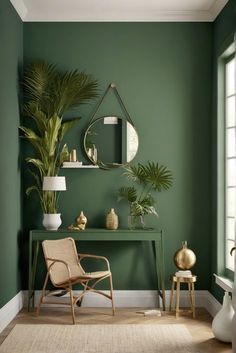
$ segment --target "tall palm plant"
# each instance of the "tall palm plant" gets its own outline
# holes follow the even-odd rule
[[[42,61],[31,63],[25,70],[22,83],[24,92],[23,114],[34,122],[30,123],[30,127],[20,126],[20,130],[23,131],[24,137],[34,146],[35,155],[27,158],[26,161],[32,166],[31,173],[35,180],[35,184],[26,189],[26,193],[30,194],[33,189],[37,191],[40,198],[41,205],[44,213],[56,213],[58,195],[54,192],[42,192],[42,182],[44,176],[53,176],[57,175],[60,167],[65,160],[68,159],[69,152],[66,144],[62,144],[63,139],[68,130],[69,130],[79,122],[80,117],[64,120],[64,114],[76,108],[80,105],[88,102],[97,96],[97,82],[91,76],[77,70],[69,71],[61,71],[54,65]]]
[[[126,187],[123,187],[118,190],[118,201],[122,200],[126,200],[128,202],[131,216],[142,216],[146,214],[153,214],[157,216],[157,213],[155,205],[155,200],[151,193],[154,191],[159,191],[166,190],[170,188],[172,184],[172,173],[164,166],[153,162],[149,162],[145,165],[140,163],[139,162],[137,166],[131,165],[124,167],[125,170],[123,174],[132,182],[136,183],[139,187],[135,189],[134,185]]]

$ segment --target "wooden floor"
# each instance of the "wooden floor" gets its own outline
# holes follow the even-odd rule
[[[183,313],[179,319],[176,319],[173,313],[164,312],[161,317],[145,317],[136,311],[141,309],[127,308],[117,309],[115,317],[111,316],[111,310],[107,308],[78,308],[76,311],[76,316],[77,324],[129,324],[166,324],[177,323],[186,325],[194,340],[200,353],[228,353],[232,352],[231,344],[225,344],[218,341],[214,338],[211,329],[211,323],[212,319],[205,309],[198,309],[196,319],[192,319],[189,313]],[[24,308],[0,335],[0,344],[1,344],[16,324],[71,324],[71,317],[68,308],[64,308],[42,308],[41,315],[37,318],[34,313],[28,313]]]

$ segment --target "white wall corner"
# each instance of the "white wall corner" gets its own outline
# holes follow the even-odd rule
[[[6,304],[0,309],[0,333],[5,329],[7,325],[11,322],[23,307],[24,297],[24,295],[22,291],[21,291]]]
[[[27,8],[24,2],[24,0],[10,0],[10,1],[15,9],[22,20],[23,21],[25,21],[27,16],[28,12]]]

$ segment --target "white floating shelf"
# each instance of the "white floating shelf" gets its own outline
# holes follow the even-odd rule
[[[76,162],[67,162],[61,166],[63,167],[61,168],[69,168],[84,169],[88,169],[88,168],[92,169],[96,168],[97,169],[100,167],[96,165],[94,165],[90,164],[92,165],[79,164]]]

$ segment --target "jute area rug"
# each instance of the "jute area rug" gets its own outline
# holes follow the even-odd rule
[[[181,324],[161,325],[135,325],[131,324],[127,325],[78,325],[74,326],[70,325],[48,325],[16,325],[0,347],[0,353],[196,353],[191,336],[185,326]]]

